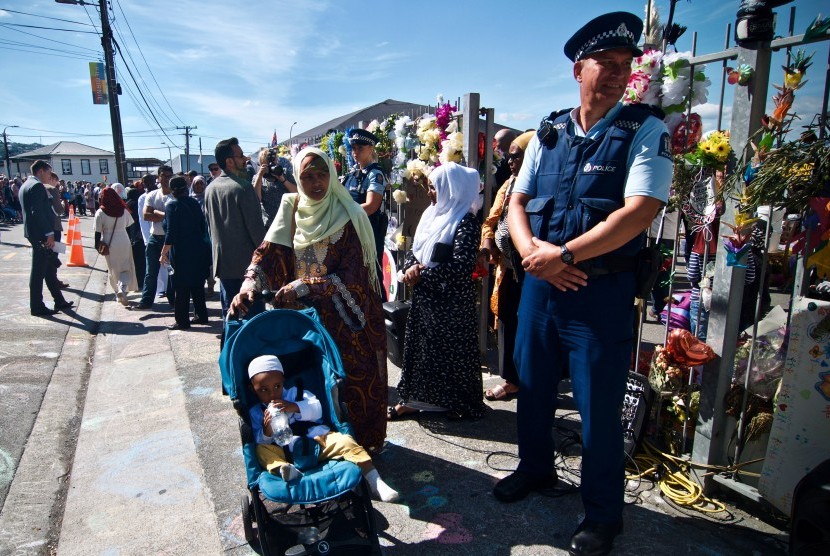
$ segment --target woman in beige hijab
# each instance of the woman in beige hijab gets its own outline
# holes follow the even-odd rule
[[[496,265],[494,290],[490,302],[490,308],[494,315],[498,337],[499,357],[499,373],[504,382],[485,391],[485,398],[490,401],[509,400],[519,392],[519,380],[517,371],[513,362],[513,351],[518,323],[517,313],[521,291],[521,282],[523,271],[520,257],[515,256],[507,227],[507,209],[515,180],[522,165],[524,153],[534,133],[530,131],[519,136],[511,143],[507,156],[508,165],[511,171],[511,175],[498,191],[490,212],[482,226],[481,241],[481,251],[490,264]]]

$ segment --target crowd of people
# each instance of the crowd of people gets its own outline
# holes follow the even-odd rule
[[[380,261],[386,224],[381,205],[388,183],[377,163],[377,137],[365,130],[353,130],[347,138],[357,164],[340,182],[333,160],[321,149],[306,147],[289,161],[267,148],[248,158],[235,138],[219,141],[208,180],[194,172],[177,176],[168,165],[126,187],[60,183],[46,162],[37,161],[25,185],[4,183],[3,207],[23,214],[26,233],[34,249],[30,290],[32,315],[54,314],[41,301],[44,279],[55,300],[55,311],[72,306],[62,296],[50,250],[60,227],[59,206],[95,212],[96,247],[105,255],[116,301],[134,310],[152,310],[161,291],[174,307],[176,331],[208,322],[204,289],[210,296],[218,279],[222,314],[251,315],[264,309],[261,293],[273,292],[273,306],[287,308],[314,307],[340,350],[347,378],[342,397],[367,474],[373,469],[367,459],[382,451],[388,422],[423,411],[442,412],[452,420],[482,418],[485,398],[495,401],[518,397],[519,468],[496,484],[493,495],[506,504],[557,484],[551,429],[560,377],[568,371],[583,425],[582,497],[586,516],[571,539],[570,554],[607,554],[622,526],[624,467],[620,411],[632,348],[636,260],[647,229],[668,196],[672,162],[666,125],[647,108],[621,104],[643,23],[633,14],[617,12],[598,17],[578,30],[565,46],[579,90],[578,107],[553,113],[536,130],[517,135],[507,130],[496,135],[496,148],[504,155],[498,170],[499,187],[489,214],[482,217],[479,172],[450,161],[437,167],[426,179],[431,205],[423,212],[400,275],[411,294],[397,404],[388,404],[387,354]],[[504,383],[484,392],[482,382],[473,270],[481,260],[496,266],[491,306],[499,336],[499,369]],[[276,361],[250,375],[270,372],[281,385]],[[127,293],[141,289],[140,303],[129,305]]]

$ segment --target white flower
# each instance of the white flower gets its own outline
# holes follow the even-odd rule
[[[398,189],[393,192],[393,198],[397,204],[402,204],[408,202],[408,197],[406,191],[402,189]]]
[[[453,119],[448,125],[446,131],[449,135],[458,131],[458,124],[457,120]]]
[[[366,131],[368,131],[371,133],[375,133],[379,127],[380,125],[377,119],[373,120],[372,120],[366,128]]]
[[[346,146],[341,144],[338,148],[338,153],[343,156],[345,157],[347,154]]]
[[[439,105],[444,104],[444,99],[443,94],[439,93],[437,96],[437,102]]]

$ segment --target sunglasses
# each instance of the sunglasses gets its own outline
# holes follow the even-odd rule
[[[511,153],[507,154],[506,158],[508,161],[515,160],[523,158],[523,152],[518,152],[514,153]]]

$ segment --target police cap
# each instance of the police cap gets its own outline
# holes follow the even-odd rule
[[[612,12],[597,17],[586,24],[575,33],[566,43],[564,47],[564,53],[571,61],[577,61],[592,53],[621,48],[627,48],[631,50],[634,56],[642,56],[642,50],[637,47],[643,28],[643,21],[637,16],[628,12]]]

